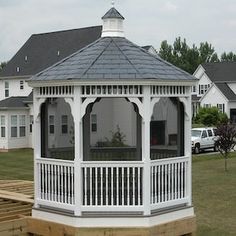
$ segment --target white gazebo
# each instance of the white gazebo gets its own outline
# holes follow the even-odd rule
[[[148,228],[185,219],[194,217],[191,194],[191,86],[195,85],[195,79],[190,75],[129,41],[124,37],[123,24],[124,17],[113,7],[103,17],[103,28],[102,37],[93,43],[33,77],[28,83],[34,88],[34,161],[35,201],[32,216],[35,218],[80,228]]]

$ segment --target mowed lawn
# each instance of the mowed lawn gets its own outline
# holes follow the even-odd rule
[[[32,149],[17,149],[19,150],[10,151],[5,153],[1,152],[0,153],[0,179],[12,179],[29,180],[33,180],[33,153]]]
[[[197,236],[236,236],[236,153],[232,153],[231,157],[228,161],[229,171],[227,172],[224,171],[224,161],[219,154],[193,156],[193,200],[198,226]],[[0,179],[12,179],[33,180],[33,152],[29,149],[24,149],[22,150],[17,150],[6,153],[0,153]]]
[[[234,152],[228,160],[228,172],[224,172],[224,160],[219,154],[215,155],[199,155],[193,156],[193,201],[197,218],[198,231],[197,236],[236,236],[236,153]]]

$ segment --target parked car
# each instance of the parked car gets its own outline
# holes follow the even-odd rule
[[[196,154],[197,154],[202,150],[209,149],[211,148],[215,150],[213,151],[217,151],[217,146],[216,148],[215,142],[217,138],[215,135],[215,132],[216,128],[208,127],[206,128],[193,128],[191,132],[192,151]]]

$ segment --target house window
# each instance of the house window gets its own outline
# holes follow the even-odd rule
[[[205,94],[210,86],[210,84],[204,84],[206,85],[201,84],[200,86],[199,84],[199,94],[201,95]]]
[[[26,116],[24,115],[20,115],[19,118],[19,133],[20,137],[25,137],[26,135],[26,118],[25,120]]]
[[[30,124],[29,129],[30,133],[32,133],[33,127],[33,115],[30,115]]]
[[[9,97],[9,82],[7,81],[5,81],[5,97]]]
[[[17,137],[17,116],[16,115],[12,115],[11,118],[11,137]]]
[[[97,132],[97,115],[96,114],[92,114],[91,117],[91,131],[93,132]]]
[[[204,107],[207,108],[211,108],[211,104],[204,104]]]
[[[6,132],[5,121],[5,117],[6,116],[2,115],[0,120],[1,124],[0,123],[1,127],[1,136],[2,138],[6,137]]]
[[[62,134],[67,134],[68,132],[68,116],[66,115],[62,115],[61,118],[61,128]]]
[[[23,90],[24,88],[24,81],[20,81],[20,90]]]
[[[220,112],[224,113],[225,111],[225,104],[217,104],[217,108],[218,108]]]
[[[54,115],[50,115],[49,118],[49,132],[50,134],[54,134],[55,121],[54,120]]]
[[[195,93],[196,91],[196,86],[192,86],[192,93]]]

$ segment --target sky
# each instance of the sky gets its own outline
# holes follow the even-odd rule
[[[125,17],[124,25],[126,38],[141,46],[152,45],[159,51],[161,41],[166,40],[172,45],[176,37],[186,38],[188,46],[196,45],[199,46],[200,42],[208,42],[212,44],[218,54],[231,51],[236,52],[236,0],[151,0],[115,0],[115,8]],[[79,28],[103,24],[101,18],[111,7],[111,0],[0,0],[0,62],[7,61],[11,59],[14,55],[32,34]]]

